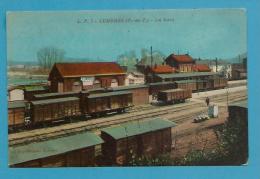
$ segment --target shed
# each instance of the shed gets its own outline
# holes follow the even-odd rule
[[[130,161],[133,156],[147,156],[154,157],[160,154],[167,153],[171,152],[172,139],[171,132],[171,128],[175,126],[176,124],[170,121],[161,119],[152,119],[144,121],[131,122],[122,124],[112,127],[101,129],[101,136],[105,142],[102,146],[102,153],[106,160],[107,164],[118,165],[126,165]]]
[[[50,140],[35,143],[31,143],[26,145],[9,147],[9,165],[12,167],[65,167],[88,166],[95,166],[95,146],[99,145],[103,143],[103,141],[100,137],[93,133],[89,132],[82,133]]]

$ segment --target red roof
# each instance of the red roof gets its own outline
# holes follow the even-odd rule
[[[124,74],[126,73],[117,63],[113,62],[88,62],[86,63],[57,63],[54,65],[62,76],[65,77],[80,76],[97,75],[101,75],[120,74]]]
[[[169,59],[174,60],[178,62],[189,63],[193,63],[193,59],[187,54],[183,55],[179,55],[171,54],[167,59],[171,58]]]
[[[195,65],[194,65],[193,69],[194,71],[203,72],[210,72],[211,70],[208,65],[204,64],[197,64]]]
[[[174,68],[168,65],[157,65],[151,68],[151,70],[152,72],[157,73],[172,73],[176,70]]]

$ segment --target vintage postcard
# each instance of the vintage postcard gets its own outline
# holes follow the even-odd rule
[[[158,166],[229,166],[248,165],[248,126],[247,83],[247,14],[245,9],[169,9],[165,10],[121,10],[89,11],[9,11],[6,18],[7,30],[8,115],[9,167],[57,167]]]

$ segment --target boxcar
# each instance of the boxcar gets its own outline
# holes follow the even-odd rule
[[[167,90],[159,92],[158,95],[158,100],[161,101],[162,101],[166,103],[174,103],[183,102],[187,99],[192,97],[192,95],[191,90],[181,89],[178,88],[178,89]]]
[[[209,80],[202,80],[198,79],[197,81],[196,79],[197,87],[197,91],[204,91],[210,88],[211,84],[210,86]]]
[[[132,92],[132,97],[133,97],[132,101],[133,105],[138,105],[149,104],[149,87],[146,85],[128,85],[130,86],[116,87],[111,89],[114,91],[128,91]]]
[[[26,145],[18,146],[13,146],[9,147],[9,166],[12,167],[73,167],[81,167],[94,166],[96,165],[95,158],[95,148],[103,143],[103,141],[100,137],[93,133],[89,132],[85,132],[69,136],[63,137],[35,143],[31,143]]]
[[[101,129],[101,138],[105,141],[102,145],[102,154],[104,157],[105,165],[129,165],[134,157],[154,157],[163,154],[171,152],[172,139],[171,132],[171,128],[176,124],[167,120],[157,119],[150,119],[145,121],[139,122],[124,123],[114,127],[110,127]]]
[[[110,92],[94,94],[84,95],[81,96],[81,110],[83,114],[93,116],[105,114],[109,112],[122,112],[127,108],[132,106],[132,93],[128,91],[119,91],[117,92]]]
[[[227,79],[223,78],[215,78],[210,80],[213,82],[211,82],[213,87],[213,89],[217,89],[224,88],[227,86]]]
[[[33,124],[46,122],[49,121],[53,121],[57,120],[70,118],[81,115],[79,103],[79,98],[75,97],[68,97],[64,98],[51,99],[32,101],[30,102],[31,114],[31,120]]]
[[[8,105],[8,127],[11,128],[19,127],[24,125],[26,112],[26,102],[24,101],[16,101],[12,102],[9,102]]]
[[[173,82],[175,83],[175,88],[188,89],[186,90],[196,91],[197,89],[196,80],[179,80],[181,81],[177,81]]]
[[[149,85],[149,94],[153,96],[153,98],[156,98],[159,92],[163,90],[174,89],[175,87],[175,86],[174,82],[159,82],[155,83],[151,83],[147,84]]]

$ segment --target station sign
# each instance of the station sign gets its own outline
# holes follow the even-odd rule
[[[93,85],[95,78],[93,77],[81,77],[81,79],[83,86]]]

